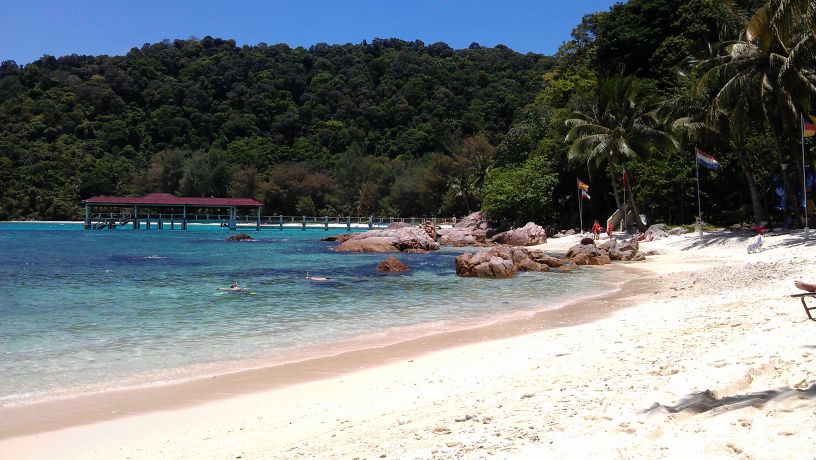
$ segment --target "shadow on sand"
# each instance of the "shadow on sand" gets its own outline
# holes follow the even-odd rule
[[[751,406],[760,407],[772,400],[781,400],[790,398],[807,399],[816,398],[816,382],[805,389],[795,389],[788,387],[725,397],[717,399],[711,390],[707,390],[689,395],[684,398],[675,405],[664,405],[656,403],[643,412],[647,413],[662,408],[671,413],[686,412],[696,414],[712,411],[716,414]]]
[[[687,246],[680,250],[684,250],[698,249],[726,245],[736,242],[742,242],[747,245],[755,240],[756,236],[756,232],[742,231],[723,231],[706,234],[701,241],[698,237]],[[772,248],[790,248],[809,247],[816,246],[816,231],[814,231],[806,241],[804,238],[790,238],[783,241],[774,241]],[[784,235],[802,236],[802,230],[797,231],[769,233],[764,236],[765,238]],[[765,240],[765,248],[769,247],[767,238]]]

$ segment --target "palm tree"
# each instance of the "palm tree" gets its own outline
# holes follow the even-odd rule
[[[614,196],[619,213],[625,219],[625,205],[619,195],[619,189],[616,177],[618,168],[624,169],[627,161],[647,156],[650,147],[665,148],[676,148],[677,144],[671,135],[659,128],[660,124],[655,114],[656,105],[648,93],[648,88],[639,80],[633,77],[615,77],[599,81],[594,106],[586,113],[575,113],[573,118],[566,121],[566,125],[570,128],[565,141],[573,141],[567,156],[571,159],[576,158],[585,158],[589,169],[600,169],[605,163],[611,182]],[[639,214],[630,183],[625,183],[629,191],[630,202],[635,215]],[[644,225],[639,218],[635,220],[639,230],[645,230]]]
[[[814,57],[816,49],[816,36],[814,32],[814,5],[812,0],[771,0],[756,12],[747,25],[745,33],[739,40],[724,44],[724,53],[702,63],[705,70],[697,85],[697,93],[711,95],[711,114],[724,113],[734,116],[743,113],[752,114],[768,128],[776,141],[783,185],[790,204],[797,216],[801,215],[788,172],[784,167],[797,147],[800,125],[800,113],[812,110],[816,97],[816,73],[814,69]],[[794,154],[793,160],[800,184],[803,178],[801,158]]]
[[[707,110],[705,99],[695,95],[691,90],[696,82],[692,76],[681,74],[680,81],[684,89],[676,93],[673,97],[662,102],[661,108],[667,118],[675,119],[671,124],[672,131],[685,152],[689,151],[692,146],[698,143],[709,145],[720,142],[723,138],[730,139],[731,149],[737,158],[740,169],[745,177],[753,209],[754,222],[758,223],[766,221],[767,217],[766,209],[762,199],[759,185],[755,178],[754,169],[749,160],[747,153],[746,143],[751,124],[747,117],[748,112],[743,105],[737,105],[729,113]],[[692,64],[697,61],[691,59]]]

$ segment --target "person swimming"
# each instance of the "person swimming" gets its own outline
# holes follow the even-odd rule
[[[231,285],[230,284],[230,289],[239,289],[239,286],[237,281],[233,281]]]
[[[305,279],[313,281],[326,281],[330,279],[326,277],[323,277],[309,276],[309,272],[306,272],[306,276]]]

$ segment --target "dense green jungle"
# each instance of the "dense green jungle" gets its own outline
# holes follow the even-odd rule
[[[588,198],[583,200],[583,220],[605,219],[617,209],[645,215],[649,222],[694,223],[698,213],[695,147],[719,159],[720,169],[699,169],[703,221],[721,225],[767,222],[791,225],[803,223],[803,187],[814,193],[813,137],[802,139],[804,120],[816,110],[816,7],[812,1],[632,0],[584,17],[554,56],[516,52],[504,46],[453,49],[446,44],[386,39],[343,45],[315,44],[307,49],[278,44],[236,45],[234,40],[209,37],[168,40],[135,48],[122,56],[46,56],[24,66],[8,60],[0,64],[0,219],[81,219],[83,199],[98,195],[133,195],[165,191],[182,196],[251,197],[264,203],[264,215],[398,216],[407,217],[460,216],[482,209],[490,218],[516,224],[528,221],[564,228],[579,225],[577,179],[589,185]]]

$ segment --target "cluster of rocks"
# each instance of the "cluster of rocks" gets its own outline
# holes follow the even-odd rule
[[[461,276],[471,276],[487,278],[506,278],[514,276],[517,271],[548,271],[552,268],[560,268],[569,269],[563,261],[548,255],[539,250],[531,250],[522,247],[504,246],[498,246],[487,250],[474,253],[466,253],[456,257],[456,273]]]
[[[488,222],[482,212],[476,212],[466,217],[449,229],[441,229],[437,232],[440,236],[440,245],[459,247],[464,246],[476,246],[501,245],[506,244],[518,246],[530,246],[545,243],[547,236],[545,230],[540,226],[530,222],[523,227],[500,232]]]
[[[591,238],[587,238],[570,248],[562,259],[545,254],[542,250],[531,250],[523,247],[511,246],[499,246],[480,252],[462,254],[456,258],[456,273],[461,276],[471,276],[489,278],[505,278],[514,276],[518,271],[548,271],[553,268],[562,271],[570,271],[581,265],[605,265],[614,260],[625,261],[639,261],[645,259],[645,254],[639,251],[637,237],[621,243],[613,239],[607,241],[597,246]]]

